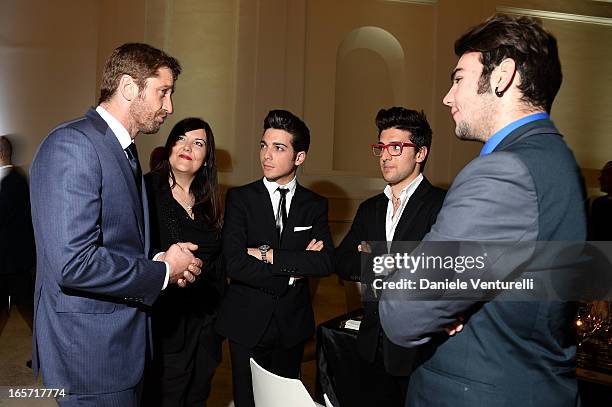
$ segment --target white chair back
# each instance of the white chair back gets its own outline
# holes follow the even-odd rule
[[[255,360],[251,357],[250,361],[252,377],[255,407],[316,407],[317,405],[312,399],[304,386],[300,380],[296,379],[285,378],[274,374],[259,366]]]

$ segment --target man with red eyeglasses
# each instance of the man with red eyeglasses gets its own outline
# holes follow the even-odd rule
[[[422,175],[431,145],[432,132],[424,113],[400,107],[380,110],[377,115],[378,143],[372,145],[373,154],[379,161],[382,175],[387,184],[383,192],[367,200],[360,205],[350,230],[336,251],[336,273],[344,279],[366,283],[371,282],[372,267],[362,266],[362,257],[368,263],[366,252],[371,250],[365,242],[392,242],[382,246],[388,253],[396,251],[393,242],[420,241],[435,222],[445,196],[445,191],[434,186]],[[359,382],[352,394],[336,394],[341,405],[353,405],[357,403],[390,406],[403,406],[410,374],[415,363],[418,348],[412,349],[403,348],[391,343],[381,329],[376,294],[364,297],[364,315],[357,338],[357,350],[363,362],[359,374]]]

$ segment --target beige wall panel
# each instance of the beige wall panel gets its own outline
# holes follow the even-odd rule
[[[156,146],[164,144],[173,125],[184,118],[193,116],[200,117],[209,122],[214,133],[220,168],[224,171],[231,171],[233,163],[229,152],[235,149],[234,133],[235,75],[238,14],[238,5],[237,1],[217,0],[200,1],[196,0],[181,0],[162,3],[153,1],[148,4],[146,30],[148,36],[147,41],[161,47],[180,61],[183,71],[176,84],[173,98],[174,112],[156,135],[139,136],[138,141],[143,165],[147,165],[149,153]]]
[[[599,169],[608,161],[612,159],[612,18],[609,26],[583,23],[544,20],[546,25],[555,35],[559,43],[560,58],[563,62],[564,81],[553,107],[552,117],[574,152],[581,167]]]
[[[99,89],[104,63],[107,58],[114,49],[124,43],[129,42],[143,42],[145,39],[145,22],[147,14],[147,0],[133,0],[129,1],[121,0],[99,0],[97,14],[99,31],[98,31],[96,84],[97,96],[99,96]],[[74,4],[75,0],[70,3]]]
[[[14,163],[28,167],[39,144],[49,131],[59,123],[82,115],[96,100],[96,59],[98,31],[98,2],[91,0],[78,1],[60,0],[51,2],[30,0],[8,0],[2,2],[0,20],[0,135],[8,135],[14,143]]]
[[[432,113],[428,117],[433,129],[433,138],[431,155],[428,160],[426,174],[434,184],[444,187],[448,187],[458,172],[470,161],[477,156],[482,144],[474,142],[459,141],[454,134],[455,125],[451,117],[449,108],[442,104],[442,100],[450,87],[450,75],[456,64],[458,59],[454,53],[454,41],[470,27],[475,25],[495,12],[495,5],[492,1],[480,0],[465,0],[460,2],[449,0],[439,0],[436,6],[437,17],[436,24],[435,62],[431,68],[435,71]]]
[[[222,180],[226,186],[245,184],[262,176],[259,160],[259,142],[263,129],[263,120],[269,110],[277,108],[287,109],[302,117],[303,116],[305,21],[305,0],[241,0],[240,4],[236,64],[235,69],[236,81],[235,104],[235,149],[230,152],[233,164],[232,171],[222,174]]]

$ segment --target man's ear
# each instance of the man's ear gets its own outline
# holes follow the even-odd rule
[[[118,89],[119,94],[127,101],[131,101],[135,99],[139,92],[139,88],[134,79],[128,74],[125,74],[121,76],[119,84]]]
[[[416,154],[415,159],[416,162],[418,163],[422,163],[426,158],[428,153],[428,149],[426,146],[422,146]]]
[[[516,64],[513,58],[506,58],[501,62],[495,70],[495,74],[491,76],[492,82],[491,84],[492,88],[499,92],[503,93],[509,89],[513,82],[516,75]]]
[[[306,154],[308,154],[304,151],[301,151],[297,153],[294,161],[294,164],[297,166],[301,165],[305,160],[306,158]]]

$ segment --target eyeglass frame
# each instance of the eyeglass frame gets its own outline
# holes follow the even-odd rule
[[[409,142],[392,142],[387,144],[381,143],[372,144],[371,146],[373,155],[376,157],[382,157],[385,149],[388,152],[390,156],[401,156],[403,152],[403,147],[417,147],[417,145],[413,143]],[[400,146],[399,154],[392,154],[388,147],[395,147]],[[375,153],[375,148],[381,148],[380,156]]]

